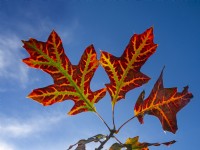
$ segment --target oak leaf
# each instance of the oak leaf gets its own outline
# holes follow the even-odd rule
[[[146,83],[151,79],[146,75],[140,72],[140,69],[142,66],[151,55],[156,51],[157,45],[158,44],[154,44],[153,39],[154,37],[153,32],[153,28],[151,27],[141,34],[134,34],[130,40],[130,41],[121,57],[117,57],[107,52],[103,51],[101,52],[100,63],[103,67],[108,75],[110,80],[110,83],[106,85],[108,91],[111,96],[112,100],[112,105],[114,106],[116,102],[122,99],[123,98],[125,98],[125,94],[129,91]]]
[[[124,146],[124,145],[117,143],[116,143],[112,144],[112,146],[108,149],[111,150],[120,150],[125,147]]]
[[[177,141],[172,140],[174,141],[172,141],[161,143],[149,143],[145,142],[141,143],[137,140],[139,140],[139,136],[137,136],[133,138],[128,138],[125,143],[124,145],[126,146],[127,150],[149,150],[149,148],[147,147],[152,146],[160,146],[161,144],[164,145],[168,146],[175,143]]]
[[[33,99],[40,103],[41,103],[45,106],[49,105],[69,99],[73,100],[75,104],[68,114],[73,115],[83,112],[88,111],[96,111],[94,104],[98,102],[101,98],[105,96],[106,90],[105,88],[92,92],[90,88],[90,82],[99,64],[97,59],[97,55],[93,46],[93,45],[87,47],[82,56],[80,61],[78,65],[72,65],[67,56],[65,55],[61,40],[55,31],[52,31],[47,41],[48,42],[42,42],[32,38],[28,41],[21,41],[24,43],[24,47],[30,55],[30,57],[22,60],[29,66],[35,68],[40,69],[51,75],[54,81],[54,84],[47,86],[43,88],[39,88],[32,91],[28,96],[28,97]]]
[[[126,148],[126,150],[149,150],[149,148],[147,147],[152,146],[157,146],[164,145],[168,146],[175,143],[176,142],[175,140],[167,142],[161,143],[149,143],[145,142],[141,143],[139,141],[139,136],[135,136],[137,137],[129,138],[128,138],[124,144],[116,143],[115,143],[108,149],[111,150],[123,150],[121,149]]]
[[[140,95],[135,105],[134,110],[135,115],[138,119],[141,124],[143,123],[143,118],[145,114],[153,115],[159,118],[160,121],[162,125],[162,127],[164,131],[168,131],[174,133],[177,131],[178,127],[177,128],[177,123],[176,114],[185,106],[189,103],[191,98],[193,97],[192,93],[188,92],[188,86],[184,87],[183,91],[181,92],[177,92],[177,88],[176,87],[172,88],[164,88],[163,81],[163,69],[160,75],[160,76],[154,86],[148,98],[144,99],[145,92],[143,91]]]

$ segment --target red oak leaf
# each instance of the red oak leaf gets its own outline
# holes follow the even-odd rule
[[[143,123],[143,118],[145,114],[153,115],[159,118],[163,128],[163,130],[168,131],[174,133],[176,132],[178,128],[177,125],[176,114],[185,106],[189,103],[191,98],[193,97],[192,93],[188,93],[188,86],[184,87],[184,90],[181,92],[177,92],[177,88],[164,88],[163,81],[163,71],[162,71],[160,76],[154,86],[153,89],[150,94],[149,97],[144,100],[144,96],[145,92],[143,91],[140,95],[135,105],[134,111],[135,115],[139,119],[140,123]]]
[[[156,51],[157,45],[158,44],[154,44],[153,39],[154,37],[153,32],[153,28],[149,28],[144,33],[137,35],[139,34],[134,34],[121,57],[116,57],[109,53],[102,51],[101,54],[100,62],[103,67],[108,75],[110,80],[110,83],[105,85],[107,88],[110,95],[111,95],[113,107],[115,103],[123,98],[125,98],[125,94],[129,91],[144,84],[148,82],[150,78],[139,71],[142,66],[151,55]]]
[[[74,100],[75,104],[68,114],[73,115],[83,112],[88,111],[96,111],[94,104],[98,102],[101,98],[105,96],[106,90],[105,88],[92,92],[90,88],[90,82],[99,64],[97,59],[97,55],[93,46],[93,45],[87,47],[82,56],[80,61],[78,65],[72,65],[67,56],[65,55],[61,39],[54,30],[48,38],[47,42],[42,42],[31,38],[29,41],[23,41],[24,47],[30,55],[30,57],[22,60],[25,63],[31,67],[43,70],[44,71],[51,75],[54,81],[54,84],[43,88],[39,88],[34,90],[30,93],[28,97],[41,103],[45,106],[49,105],[69,99]]]

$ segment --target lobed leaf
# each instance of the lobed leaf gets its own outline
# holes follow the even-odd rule
[[[112,104],[115,105],[115,103],[123,98],[125,98],[125,94],[129,91],[144,84],[148,82],[150,78],[144,74],[139,71],[142,66],[146,61],[156,50],[157,44],[154,44],[153,39],[154,37],[153,32],[153,28],[151,27],[141,34],[134,34],[121,57],[117,57],[107,52],[103,51],[101,52],[100,63],[103,67],[108,75],[110,80],[110,84],[106,84],[108,91],[111,96],[112,100]]]
[[[86,144],[93,142],[100,142],[101,144],[101,140],[106,138],[106,136],[101,134],[98,134],[94,136],[89,138],[86,140],[87,139],[82,139],[80,140],[76,143],[72,145],[70,145],[70,147],[66,150],[69,150],[73,148],[73,147],[77,145],[76,149],[74,150],[85,150],[86,148]]]
[[[125,147],[123,145],[118,143],[115,143],[113,144],[112,145],[109,149],[110,150],[120,150]]]
[[[54,84],[41,88],[36,89],[31,92],[28,97],[33,99],[40,103],[41,103],[45,106],[49,105],[69,99],[73,100],[75,104],[68,114],[73,115],[83,112],[88,111],[96,111],[94,104],[98,102],[101,98],[105,96],[106,88],[101,89],[94,92],[91,91],[90,86],[90,82],[99,64],[97,59],[97,55],[93,46],[93,45],[87,47],[82,56],[80,61],[78,65],[72,65],[67,56],[65,55],[61,39],[54,30],[48,38],[47,42],[42,42],[31,38],[29,41],[21,41],[24,43],[24,47],[31,56],[22,60],[29,66],[35,68],[40,69],[51,75],[54,81]]]
[[[133,138],[128,138],[125,143],[125,145],[127,148],[127,150],[149,150],[149,148],[147,147],[152,146],[157,146],[164,145],[168,146],[175,143],[177,141],[172,140],[174,141],[172,141],[161,143],[146,143],[148,142],[141,143],[137,140],[139,140],[139,137],[137,136]]]
[[[115,143],[111,146],[109,150],[121,150],[122,148],[126,148],[128,150],[149,150],[148,146],[149,147],[150,146],[157,146],[164,145],[168,146],[175,143],[176,142],[175,140],[167,142],[161,143],[149,143],[145,142],[141,143],[139,141],[139,136],[135,136],[137,137],[129,138],[128,138],[124,144]]]
[[[168,131],[174,133],[176,132],[178,128],[177,125],[176,114],[185,106],[189,103],[191,98],[193,97],[192,93],[188,92],[188,86],[184,87],[183,91],[181,92],[177,92],[177,88],[164,88],[163,81],[163,69],[161,73],[161,74],[154,86],[148,98],[144,99],[145,92],[143,91],[140,95],[135,105],[134,110],[135,115],[138,119],[141,124],[143,123],[143,118],[145,114],[153,115],[159,118],[163,128],[163,130]]]

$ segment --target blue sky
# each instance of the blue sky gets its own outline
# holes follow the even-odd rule
[[[200,1],[196,0],[173,0],[169,1],[161,0],[157,0],[153,1],[149,0],[99,0],[95,1],[89,0],[66,0],[68,1],[60,0],[55,1],[47,0],[19,0],[15,1],[7,0],[0,0],[0,150],[63,150],[67,149],[69,145],[74,143],[83,138],[88,138],[99,133],[108,134],[107,129],[101,121],[92,113],[82,113],[72,117],[66,115],[73,105],[70,100],[50,106],[45,107],[26,97],[33,89],[50,85],[53,81],[49,75],[39,70],[29,68],[20,61],[28,56],[27,52],[23,49],[21,40],[27,40],[32,37],[45,42],[53,29],[59,34],[63,42],[66,53],[73,64],[77,64],[85,48],[93,43],[99,58],[101,49],[109,52],[116,56],[120,56],[128,43],[131,36],[135,33],[141,33],[151,26],[154,27],[155,42],[159,45],[155,54],[146,62],[142,68],[142,72],[146,74],[152,78],[149,83],[139,88],[128,93],[125,100],[118,102],[116,106],[116,123],[118,127],[125,121],[133,115],[133,108],[136,100],[140,92],[144,89],[148,95],[165,64],[164,79],[164,83],[165,87],[178,87],[180,92],[184,86],[189,85],[189,90],[193,93],[194,97],[189,105],[179,112],[177,116],[179,129],[175,135],[169,132],[164,133],[157,118],[150,116],[144,116],[145,125],[140,125],[136,118],[123,128],[117,137],[123,142],[129,137],[140,136],[140,142],[162,142],[176,139],[177,143],[169,147],[151,147],[151,150],[177,150],[196,149],[199,145],[200,132],[199,105],[200,107],[199,94],[200,72],[199,68],[200,62]],[[109,94],[107,93],[106,97],[99,102],[96,106],[98,111],[111,126],[111,107]],[[91,83],[92,91],[101,88],[110,81],[100,66]],[[95,145],[89,144],[87,150],[93,150]],[[111,141],[106,145],[105,149],[115,141]]]

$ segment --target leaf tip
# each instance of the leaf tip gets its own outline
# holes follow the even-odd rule
[[[52,33],[55,34],[56,33],[57,34],[55,30],[53,29],[51,33],[52,35]]]
[[[178,141],[173,140],[169,142],[161,143],[164,145],[169,146],[177,142]]]
[[[54,37],[59,37],[60,38],[55,30],[53,29],[49,36],[49,39],[51,37],[56,38]]]
[[[153,30],[154,29],[154,25],[152,25],[149,29]]]
[[[153,33],[154,27],[155,26],[152,26],[145,31],[150,31],[148,32]]]
[[[94,44],[90,44],[89,47],[93,47],[94,49]]]
[[[73,114],[72,115],[69,111],[67,114],[68,116],[72,116]]]
[[[101,50],[100,51],[101,56],[104,55],[105,51]]]
[[[25,47],[27,43],[27,41],[23,40],[20,41],[23,43],[22,47],[26,49]]]
[[[163,82],[163,73],[165,68],[165,64],[162,69],[159,77],[157,81],[158,82]]]
[[[31,98],[28,96],[30,95],[26,96],[26,98]]]
[[[33,92],[30,93],[30,94],[25,97],[27,98],[32,98],[32,94]]]
[[[192,93],[188,92],[189,86],[188,85],[184,87],[183,92],[184,93],[188,93],[188,98],[190,99],[194,97]]]
[[[166,66],[164,65],[161,72],[163,75],[164,70]]]

